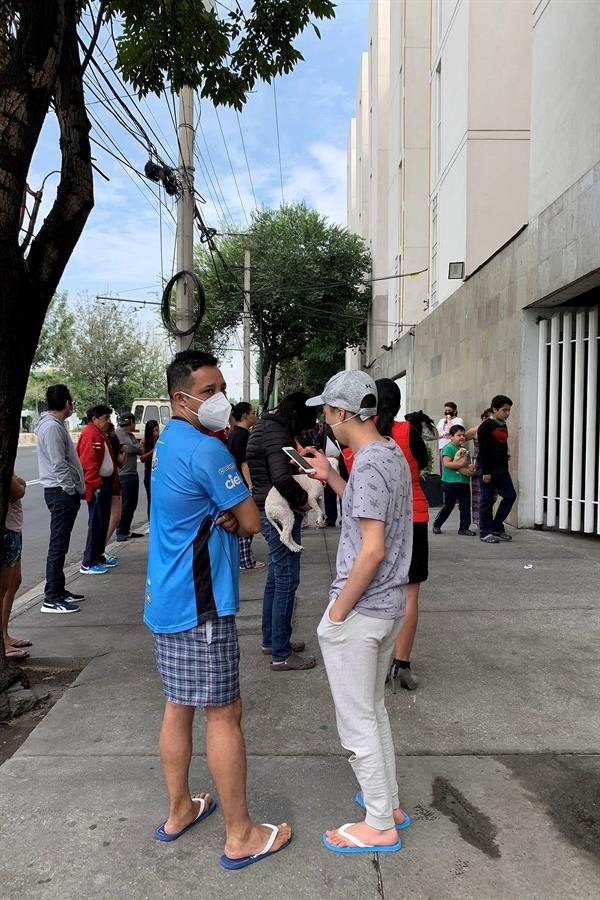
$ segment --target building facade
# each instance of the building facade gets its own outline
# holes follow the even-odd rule
[[[357,99],[357,116],[350,128],[348,225],[370,243],[374,262],[374,300],[365,353],[349,353],[348,364],[365,366],[376,377],[395,377],[404,388],[406,408],[424,409],[435,419],[445,399],[455,399],[466,422],[475,424],[494,393],[507,393],[515,402],[510,421],[511,465],[519,495],[512,523],[525,526],[541,525],[600,535],[600,416],[598,412],[598,308],[600,292],[600,64],[594,38],[600,31],[600,5],[593,1],[541,0],[529,4],[498,0],[373,0],[368,51],[363,59]],[[357,179],[359,119],[375,107],[385,152],[373,167],[373,154],[379,156],[375,131],[360,149],[361,179]],[[381,208],[372,201],[377,189],[385,195],[387,228],[382,236]],[[381,42],[388,49],[382,65],[374,66],[369,59]],[[386,70],[388,83],[376,99]]]

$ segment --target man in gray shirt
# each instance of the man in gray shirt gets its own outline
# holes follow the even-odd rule
[[[142,537],[144,535],[131,531],[131,525],[138,501],[139,491],[138,461],[141,451],[140,443],[133,434],[135,427],[135,416],[131,413],[124,413],[119,418],[116,434],[120,444],[125,446],[127,450],[125,462],[119,472],[119,477],[121,485],[121,517],[116,530],[116,541],[122,542],[132,538]]]
[[[84,474],[72,441],[64,422],[73,413],[73,402],[69,389],[64,384],[49,386],[46,393],[48,412],[42,414],[36,426],[39,478],[44,491],[44,500],[50,512],[50,535],[46,569],[45,598],[41,608],[43,613],[73,613],[80,610],[76,602],[84,599],[83,595],[74,594],[65,588],[64,565],[72,531],[80,506],[81,499],[85,491]]]
[[[354,370],[339,373],[329,380],[320,396],[309,399],[308,405],[323,405],[325,420],[339,440],[353,451],[354,460],[348,484],[332,469],[323,453],[310,451],[316,478],[326,482],[342,499],[342,524],[336,564],[337,572],[332,584],[328,605],[317,631],[335,707],[339,735],[360,786],[354,800],[367,811],[365,821],[347,824],[325,833],[323,843],[331,851],[347,853],[393,852],[402,848],[397,832],[410,824],[410,817],[400,808],[392,734],[384,701],[385,680],[404,613],[405,592],[412,551],[412,490],[409,466],[394,440],[380,436],[376,427],[377,389],[369,374]]]

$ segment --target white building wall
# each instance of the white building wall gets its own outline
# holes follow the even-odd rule
[[[594,0],[575,2],[571,0],[541,0],[535,4],[532,88],[532,136],[529,211],[530,218],[534,218],[578,179],[595,166],[600,158],[600,4]]]
[[[409,0],[405,4],[403,44],[404,49],[403,66],[404,99],[402,137],[403,150],[402,165],[403,184],[402,227],[402,270],[404,274],[426,270],[429,262],[429,145],[430,120],[429,97],[430,35],[430,12],[428,3]],[[396,336],[403,334],[426,315],[428,280],[426,271],[415,278],[405,277],[400,280],[400,296],[401,300]]]
[[[437,198],[439,240],[430,277],[431,309],[460,286],[461,280],[448,280],[448,263],[463,261],[467,277],[512,237],[527,221],[529,146],[531,47],[531,9],[527,3],[504,0],[434,0],[434,24],[441,14],[441,35],[433,28],[434,47],[431,70],[431,99],[432,111],[431,196]]]
[[[370,35],[369,41],[370,137],[370,206],[371,224],[370,231],[373,281],[372,290],[372,312],[369,323],[367,349],[368,361],[378,355],[388,338],[388,282],[375,280],[388,275],[388,165],[389,143],[389,98],[390,0],[378,0],[371,4],[369,22]]]
[[[464,0],[449,1],[436,4],[436,14],[442,13],[441,35],[432,63],[430,75],[431,114],[430,269],[429,275],[430,309],[434,308],[460,286],[460,282],[447,280],[448,262],[465,260],[466,252],[467,156],[468,120],[468,84],[469,4]],[[437,198],[437,243],[434,217],[435,209]]]

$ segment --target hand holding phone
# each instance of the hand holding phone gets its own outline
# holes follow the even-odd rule
[[[301,470],[303,474],[314,474],[316,470],[311,465],[310,461],[301,456],[293,447],[283,447],[282,450]]]

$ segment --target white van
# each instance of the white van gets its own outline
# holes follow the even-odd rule
[[[172,413],[170,399],[168,398],[138,398],[133,400],[131,410],[135,418],[135,428],[134,435],[139,439],[143,439],[145,430],[145,426],[148,421],[153,420],[158,421],[161,432],[171,417]]]

